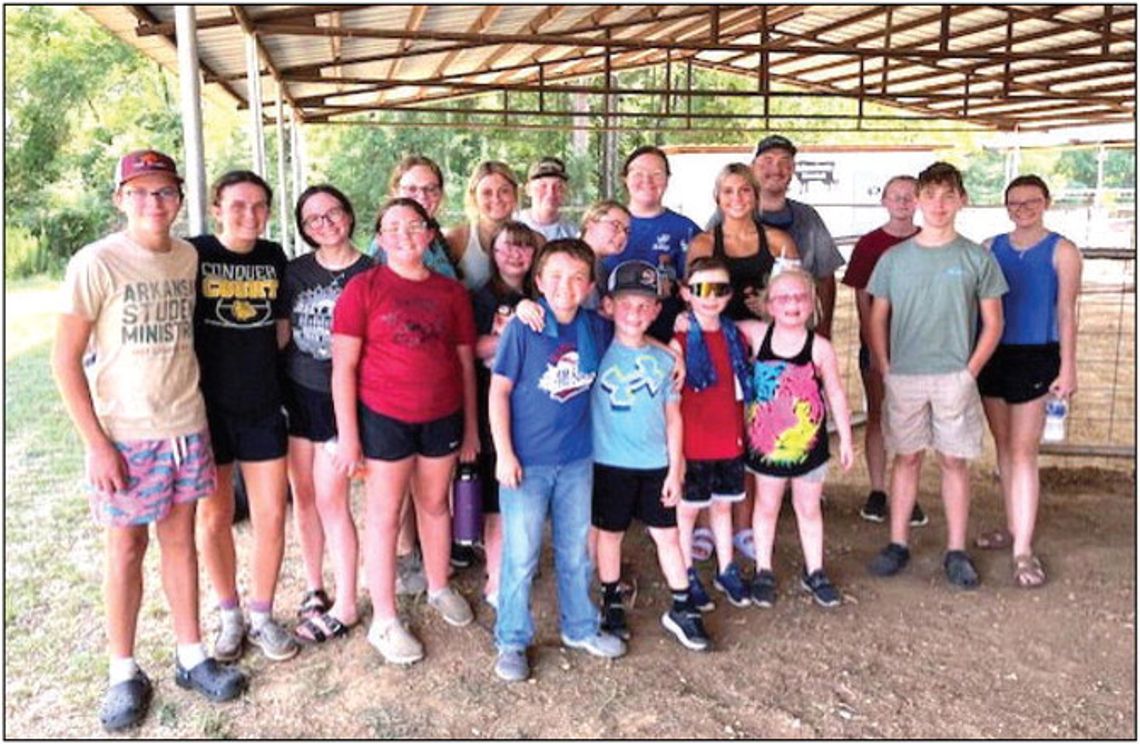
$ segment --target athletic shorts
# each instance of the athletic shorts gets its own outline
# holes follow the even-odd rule
[[[316,443],[326,442],[336,437],[336,428],[335,413],[331,393],[314,390],[291,381],[286,385],[285,404],[288,421],[288,436],[306,439]]]
[[[252,416],[210,411],[207,405],[207,413],[214,456],[217,465],[227,465],[235,461],[254,462],[273,460],[285,456],[287,449],[287,428],[284,412],[279,408],[258,416]]]
[[[887,449],[897,454],[912,454],[930,447],[947,456],[975,459],[981,455],[984,430],[982,407],[976,381],[966,368],[958,372],[927,375],[911,375],[887,374],[885,381],[885,398],[883,410],[884,438]]]
[[[492,450],[481,452],[478,457],[477,465],[481,480],[483,514],[492,513],[496,514],[500,513],[499,496],[499,483],[496,477],[495,472],[497,461],[496,453]]]
[[[979,375],[977,382],[980,393],[983,397],[1000,398],[1011,404],[1026,403],[1048,394],[1049,388],[1060,372],[1060,356],[1059,343],[1038,345],[1019,345],[1007,344],[999,345]]]
[[[100,524],[119,527],[145,525],[164,519],[174,505],[193,501],[210,496],[216,489],[216,470],[208,432],[204,430],[198,433],[169,439],[114,441],[114,445],[127,464],[127,490],[113,493],[100,492],[88,483],[87,487],[93,519]]]
[[[635,515],[647,527],[668,528],[676,527],[676,510],[661,505],[662,491],[668,468],[652,469],[635,469],[616,467],[595,463],[594,468],[592,511],[592,524],[598,529],[615,532],[623,532],[628,529]]]
[[[687,507],[706,507],[714,501],[740,502],[745,498],[745,473],[743,456],[734,458],[717,460],[688,460],[682,498]]]
[[[463,421],[462,410],[433,421],[421,423],[409,423],[385,416],[360,403],[358,407],[361,444],[365,458],[386,461],[400,461],[412,455],[427,457],[442,457],[458,452],[463,436]]]

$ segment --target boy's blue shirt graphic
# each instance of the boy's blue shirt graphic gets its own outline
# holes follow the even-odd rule
[[[653,469],[668,467],[666,427],[666,404],[680,400],[670,383],[674,362],[673,357],[667,352],[655,346],[629,347],[615,340],[606,351],[599,366],[599,377],[591,396],[594,455],[595,462],[613,466],[636,469]]]

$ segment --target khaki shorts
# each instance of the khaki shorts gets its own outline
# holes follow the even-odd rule
[[[929,447],[946,455],[974,460],[981,455],[984,430],[982,405],[976,382],[967,369],[954,373],[923,375],[908,375],[888,374],[885,380],[885,394],[883,427],[886,447],[895,454],[913,454]]]

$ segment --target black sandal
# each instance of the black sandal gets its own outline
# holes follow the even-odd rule
[[[305,618],[294,630],[294,637],[304,645],[318,645],[330,640],[347,636],[351,628],[335,617],[326,612],[314,617]]]
[[[298,619],[305,620],[325,614],[332,607],[332,603],[324,589],[314,589],[306,592],[303,596],[300,608],[297,613]]]

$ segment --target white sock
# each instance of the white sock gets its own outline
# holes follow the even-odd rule
[[[258,630],[267,622],[272,618],[271,613],[252,610],[250,612],[250,625],[253,630]]]
[[[136,674],[138,667],[133,656],[129,657],[119,658],[111,657],[109,663],[109,684],[112,686],[132,679]]]
[[[240,606],[229,609],[220,609],[220,615],[223,626],[229,628],[242,626],[244,622],[244,618]]]
[[[207,659],[207,655],[204,646],[201,642],[188,644],[177,644],[176,649],[177,660],[183,669],[189,671]]]

